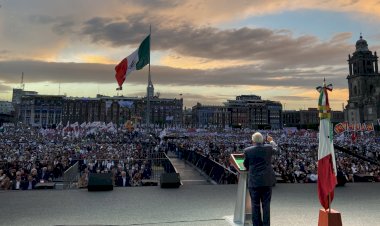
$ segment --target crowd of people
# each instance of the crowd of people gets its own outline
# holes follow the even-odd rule
[[[78,183],[78,187],[86,187],[88,182],[88,173],[113,173],[113,181],[116,186],[140,186],[143,179],[150,179],[153,174],[152,169],[152,162],[146,160],[151,158],[154,154],[158,152],[157,140],[150,133],[131,131],[120,129],[119,130],[106,128],[101,125],[95,125],[87,128],[74,127],[70,129],[37,129],[24,126],[7,126],[0,134],[0,189],[7,190],[11,189],[20,190],[34,189],[38,183],[63,180],[63,172],[78,161],[80,172],[80,177]]]
[[[32,128],[24,125],[15,125],[11,124],[4,126],[0,132],[0,190],[32,190],[39,183],[62,179],[64,172],[77,162],[80,170],[80,176],[77,187],[87,187],[89,173],[112,173],[114,184],[118,186],[141,186],[143,180],[151,179],[154,175],[153,164],[151,159],[163,151],[171,150],[180,154],[184,151],[197,152],[225,167],[226,171],[236,172],[229,160],[230,154],[241,152],[245,148],[251,145],[252,130],[225,130],[221,131],[200,129],[196,131],[189,131],[185,129],[155,129],[145,130],[140,128],[133,130],[122,127],[116,128],[114,124],[91,123],[79,125],[67,126],[65,128],[47,129]],[[317,174],[318,137],[316,131],[294,131],[279,130],[275,131],[262,131],[263,134],[272,136],[277,144],[276,153],[273,160],[273,166],[278,180],[290,183],[303,183],[316,182]],[[380,181],[380,166],[336,150],[336,159],[338,171],[348,181],[355,181],[355,175],[370,175],[374,181]],[[358,134],[354,139],[349,135],[336,135],[334,143],[348,148],[363,156],[379,162],[380,154],[379,135],[371,134]],[[171,135],[171,139],[163,139]]]
[[[281,130],[275,131],[262,131],[263,134],[272,136],[277,143],[276,153],[273,159],[273,165],[278,181],[290,183],[312,183],[317,181],[318,136],[316,131],[296,131],[292,132]],[[247,147],[251,145],[251,136],[254,131],[248,130],[240,130],[231,132],[212,132],[208,131],[193,133],[184,133],[180,135],[187,138],[176,139],[171,141],[180,148],[200,153],[215,161],[233,171],[235,170],[229,160],[230,154],[241,152]],[[375,181],[380,182],[380,166],[342,152],[335,151],[338,176],[348,182],[355,182],[355,176],[368,176]],[[352,140],[351,135],[336,135],[334,142],[338,145],[343,146],[355,152],[360,155],[370,158],[376,162],[380,163],[380,149],[379,136],[372,133],[357,135],[356,140]]]

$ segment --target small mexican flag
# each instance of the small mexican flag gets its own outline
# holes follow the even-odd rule
[[[142,69],[145,65],[150,64],[150,35],[148,35],[143,41],[140,45],[138,49],[137,49],[131,54],[127,57],[122,60],[115,68],[116,73],[115,77],[118,83],[119,87],[117,90],[122,90],[122,85],[124,82],[128,74],[133,71]]]

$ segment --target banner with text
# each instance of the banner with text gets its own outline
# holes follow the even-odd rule
[[[343,122],[335,125],[334,129],[335,133],[340,134],[344,132],[353,132],[351,131],[360,132],[370,132],[374,131],[374,127],[373,123],[353,123],[349,124],[348,122]]]

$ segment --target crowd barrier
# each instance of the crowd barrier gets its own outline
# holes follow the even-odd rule
[[[73,183],[77,182],[79,178],[79,161],[76,161],[73,165],[64,172],[63,177],[63,188],[66,189],[71,188]]]
[[[336,149],[343,152],[358,158],[365,161],[370,162],[372,164],[374,164],[380,166],[380,162],[377,161],[361,155],[350,150],[349,148],[341,146],[335,144],[334,147]],[[357,148],[355,148],[353,149],[358,151]]]
[[[193,151],[185,150],[179,150],[181,156],[186,160],[198,168],[203,172],[206,174],[214,181],[218,184],[233,184],[237,183],[238,179],[238,175],[237,172],[234,172],[215,161],[199,153]]]

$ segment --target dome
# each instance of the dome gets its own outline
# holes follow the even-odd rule
[[[369,51],[367,41],[362,38],[364,37],[360,36],[360,38],[356,43],[356,51]]]

